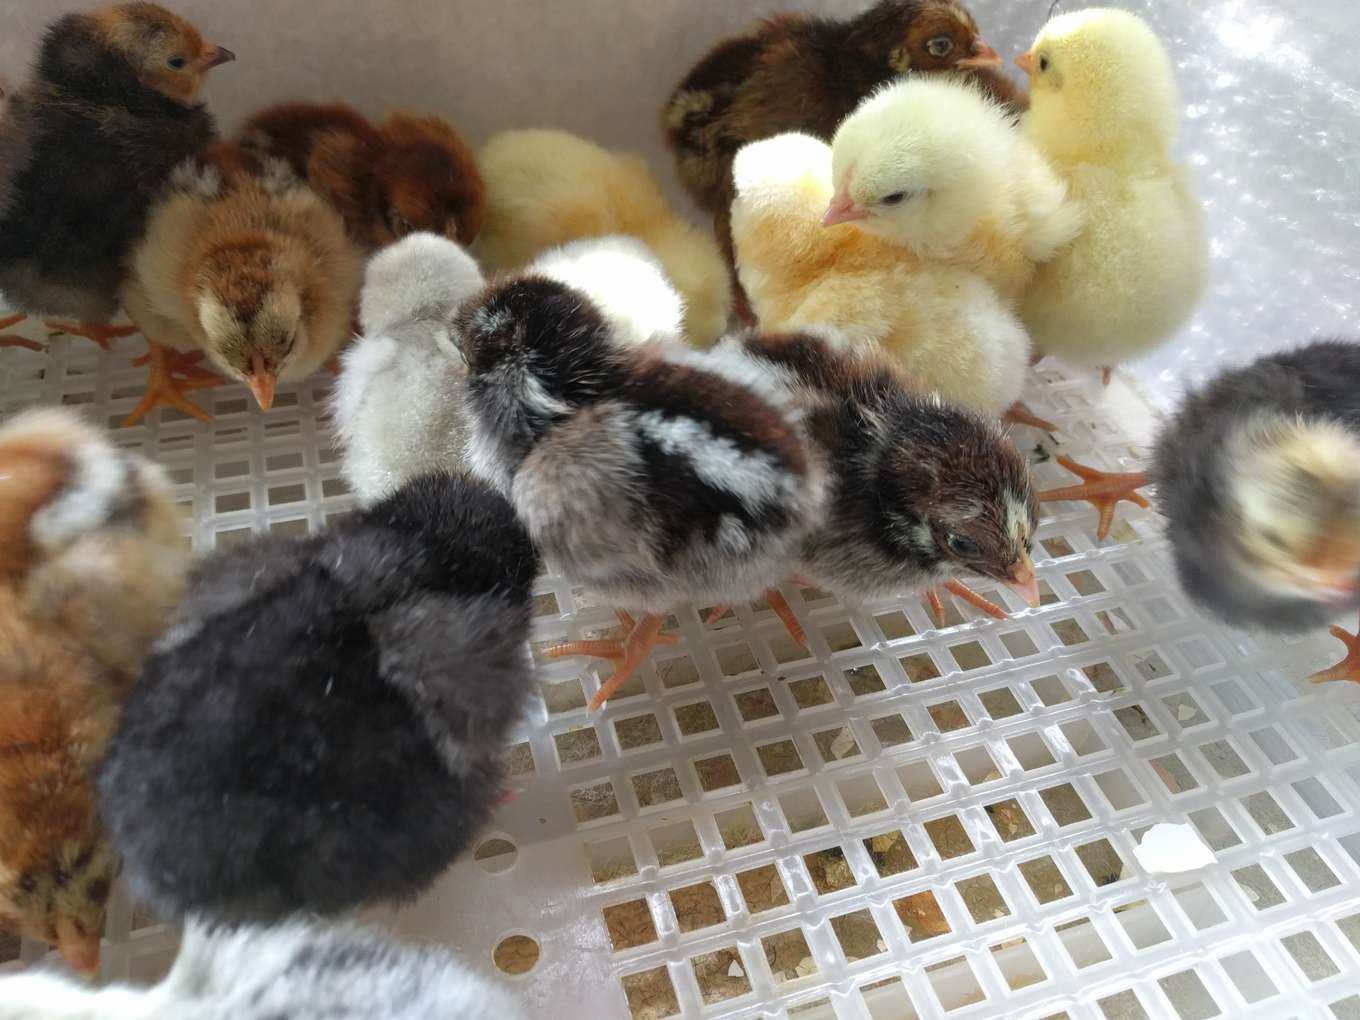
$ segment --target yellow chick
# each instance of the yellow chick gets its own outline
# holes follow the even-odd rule
[[[685,302],[684,325],[686,339],[698,346],[710,346],[726,329],[731,298],[728,274],[714,238],[685,221],[665,198],[660,182],[639,156],[609,151],[564,131],[539,129],[502,132],[484,145],[477,158],[487,189],[487,218],[472,250],[488,273],[521,269],[544,251],[576,240],[622,234],[638,238],[651,249]]]
[[[304,378],[322,366],[350,336],[362,272],[361,253],[346,233],[342,218],[279,161],[267,161],[263,172],[224,175],[214,162],[192,161],[177,169],[167,192],[153,207],[145,236],[133,252],[122,296],[123,307],[152,343],[153,384],[129,424],[162,400],[205,418],[191,402],[175,402],[173,374],[196,371],[191,357],[177,357],[166,351],[204,353],[220,371],[248,385],[262,409],[271,407],[277,382]]]
[[[1065,198],[1065,189],[1012,127],[1005,110],[967,85],[915,79],[883,90],[868,100],[840,127],[831,147],[808,135],[786,134],[744,147],[735,160],[732,223],[740,280],[765,331],[820,324],[836,327],[853,342],[879,344],[894,354],[920,386],[979,413],[1000,417],[1020,399],[1031,346],[1015,309],[1037,261],[1051,257],[1078,229],[1079,221]]]
[[[1138,16],[1114,9],[1089,9],[1062,15],[1049,22],[1017,64],[1031,76],[1031,106],[1023,129],[1067,184],[1085,219],[1081,235],[1061,256],[1039,269],[1020,311],[1037,350],[1079,365],[1107,367],[1145,354],[1166,340],[1187,320],[1207,282],[1207,251],[1200,205],[1186,169],[1172,160],[1171,149],[1178,131],[1179,99],[1169,55],[1153,31]]]

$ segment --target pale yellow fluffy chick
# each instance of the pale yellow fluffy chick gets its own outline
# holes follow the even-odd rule
[[[188,163],[176,170],[166,194],[153,206],[145,236],[132,254],[122,296],[124,308],[152,343],[180,351],[202,350],[222,373],[248,384],[263,409],[271,406],[277,382],[305,378],[323,365],[350,336],[362,273],[362,258],[338,214],[276,160],[261,173],[225,178],[212,164]]]
[[[1075,242],[1037,274],[1021,308],[1037,350],[1083,366],[1108,366],[1145,354],[1169,338],[1189,317],[1207,282],[1207,250],[1200,206],[1187,170],[1171,157],[1181,112],[1170,56],[1152,30],[1134,14],[1110,9],[1089,9],[1059,16],[1044,26],[1030,51],[1015,61],[1031,75],[1031,107],[1023,128],[1067,184],[1084,217],[1084,228]]]
[[[504,132],[489,140],[478,153],[478,164],[487,187],[487,218],[472,250],[488,273],[521,269],[545,250],[581,239],[621,234],[638,238],[651,249],[685,302],[684,323],[686,339],[699,346],[708,346],[726,330],[731,296],[728,275],[715,239],[685,221],[666,199],[660,183],[640,156],[610,151],[561,130],[534,129]]]

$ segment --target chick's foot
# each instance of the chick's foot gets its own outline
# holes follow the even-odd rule
[[[140,330],[134,325],[115,327],[107,323],[96,323],[80,322],[56,319],[45,319],[44,324],[47,328],[64,335],[83,337],[92,341],[105,351],[111,351],[111,341],[134,335]]]
[[[1038,417],[1022,402],[1017,401],[1003,414],[1003,420],[1007,423],[1025,425],[1047,432],[1054,432],[1058,430],[1056,424]]]
[[[616,664],[615,672],[605,681],[589,704],[591,712],[602,707],[613,694],[626,683],[656,647],[676,643],[675,635],[664,635],[660,632],[666,618],[665,614],[648,614],[636,621],[628,614],[618,610],[616,615],[627,630],[626,636],[621,640],[589,640],[569,642],[547,649],[544,654],[551,658],[582,656],[608,659]]]
[[[1331,667],[1312,675],[1309,679],[1315,683],[1327,682],[1341,680],[1360,683],[1360,632],[1353,634],[1340,627],[1330,627],[1329,633],[1343,643],[1347,650],[1343,659]]]
[[[788,633],[795,643],[806,651],[810,651],[805,631],[787,599],[776,589],[770,589],[766,594],[766,600],[772,610],[785,626]],[[731,603],[723,603],[713,608],[705,619],[705,625],[712,625],[722,618],[731,608]],[[812,587],[811,583],[801,578],[792,578],[792,582],[804,587]]]
[[[155,344],[149,344],[148,353],[132,361],[134,366],[150,365],[150,376],[144,398],[123,422],[124,428],[140,422],[150,410],[161,405],[170,406],[205,423],[212,422],[212,417],[192,402],[185,394],[190,391],[224,385],[227,380],[197,364],[203,356],[202,352],[181,353]]]
[[[951,580],[941,587],[994,618],[1004,620],[1009,618],[1009,614],[1002,608],[989,600],[959,580]],[[945,622],[944,607],[937,588],[928,592],[927,596],[933,618],[937,626],[943,627]]]
[[[46,349],[42,344],[27,338],[11,334],[0,334],[0,347],[19,347],[40,352]],[[11,315],[0,317],[0,330],[7,329],[23,321],[27,318],[26,314],[19,313]]]
[[[1097,534],[1098,539],[1105,540],[1112,526],[1114,513],[1120,501],[1127,500],[1143,508],[1150,507],[1148,500],[1137,490],[1149,483],[1149,477],[1143,472],[1123,473],[1107,472],[1085,466],[1064,455],[1058,455],[1057,462],[1083,479],[1083,484],[1041,492],[1038,497],[1041,502],[1074,501],[1086,501],[1092,503],[1100,512]]]

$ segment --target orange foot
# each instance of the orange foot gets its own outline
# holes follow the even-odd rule
[[[777,589],[771,589],[766,592],[766,600],[776,615],[784,624],[788,633],[795,643],[806,651],[810,651],[805,631],[788,601]],[[714,624],[731,609],[731,603],[723,603],[713,608],[705,620],[706,625]],[[801,577],[796,577],[789,580],[802,587],[812,587],[812,583]]]
[[[1061,465],[1084,480],[1084,484],[1046,491],[1039,494],[1039,501],[1046,502],[1076,500],[1089,501],[1101,511],[1096,535],[1101,540],[1105,539],[1110,531],[1116,507],[1121,500],[1127,500],[1147,509],[1151,504],[1137,490],[1150,482],[1148,476],[1143,472],[1123,473],[1106,472],[1085,466],[1064,455],[1058,455],[1057,460]]]
[[[657,646],[675,644],[677,638],[673,635],[659,633],[666,618],[664,614],[647,614],[637,621],[621,610],[615,613],[628,632],[622,640],[589,640],[569,642],[547,649],[544,654],[551,658],[582,656],[609,659],[616,664],[615,672],[605,681],[590,703],[589,710],[598,710],[621,687],[626,683]]]
[[[46,349],[42,344],[27,338],[11,334],[0,335],[0,347],[19,347],[41,352]],[[0,330],[4,330],[25,320],[28,316],[22,312],[8,316],[0,317]]]
[[[1108,366],[1102,368],[1102,382],[1104,386],[1108,386],[1112,380],[1113,372],[1113,368]]]
[[[1332,626],[1328,632],[1343,643],[1347,650],[1345,657],[1335,665],[1311,676],[1310,680],[1315,683],[1343,680],[1360,683],[1360,634],[1353,634],[1340,627]]]
[[[1023,402],[1018,401],[1004,413],[1003,420],[1008,423],[1024,425],[1036,428],[1046,432],[1057,432],[1057,427],[1054,423],[1038,417],[1031,412]]]
[[[225,384],[226,380],[197,364],[203,356],[202,352],[181,353],[150,343],[148,353],[132,361],[134,366],[151,365],[151,370],[146,392],[142,400],[123,422],[124,428],[137,424],[156,406],[165,405],[173,407],[205,423],[212,422],[212,417],[187,398],[186,393],[193,390],[216,387]]]
[[[977,608],[997,619],[1004,620],[1010,618],[1006,611],[958,580],[952,580],[945,583],[942,587]],[[936,625],[942,627],[944,623],[944,607],[937,589],[931,589],[927,596]]]
[[[140,330],[135,326],[114,327],[106,323],[92,323],[53,319],[43,320],[46,327],[64,335],[79,336],[90,340],[106,351],[111,350],[111,341],[136,334]]]

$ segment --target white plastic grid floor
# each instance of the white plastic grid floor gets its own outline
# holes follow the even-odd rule
[[[1360,700],[1353,688],[1315,687],[1298,679],[1340,653],[1325,636],[1290,642],[1241,636],[1200,619],[1176,588],[1156,516],[1124,503],[1113,538],[1097,544],[1089,505],[1049,506],[1035,549],[1045,604],[1000,622],[957,607],[939,631],[916,596],[849,610],[823,594],[786,588],[815,652],[804,657],[765,605],[744,606],[709,628],[699,607],[683,607],[674,620],[680,638],[599,715],[583,707],[599,681],[592,662],[543,662],[540,693],[509,757],[518,797],[501,812],[477,851],[420,903],[388,918],[404,934],[447,942],[470,959],[514,973],[531,1015],[652,1020],[668,1016],[816,1020],[1274,1017],[1360,1017]],[[263,416],[241,387],[195,394],[217,417],[208,428],[170,411],[116,435],[168,467],[198,551],[265,529],[314,529],[351,506],[322,415],[327,379],[283,389],[273,411]],[[47,354],[0,350],[0,417],[37,402],[75,404],[113,429],[140,396],[139,337],[106,356],[81,339],[56,338]],[[1018,438],[1102,467],[1130,470],[1137,460],[1106,398],[1089,378],[1041,365],[1029,405],[1059,423],[1058,443],[1025,429]],[[104,978],[150,978],[167,964],[173,937],[120,900],[111,914]],[[1150,877],[1131,851],[1150,824],[1189,820],[1217,854],[1217,864],[1187,875]],[[539,581],[535,645],[610,629],[612,612],[551,574]],[[1040,489],[1072,481],[1050,461],[1034,467]],[[1022,609],[1011,592],[981,587],[991,598]]]

